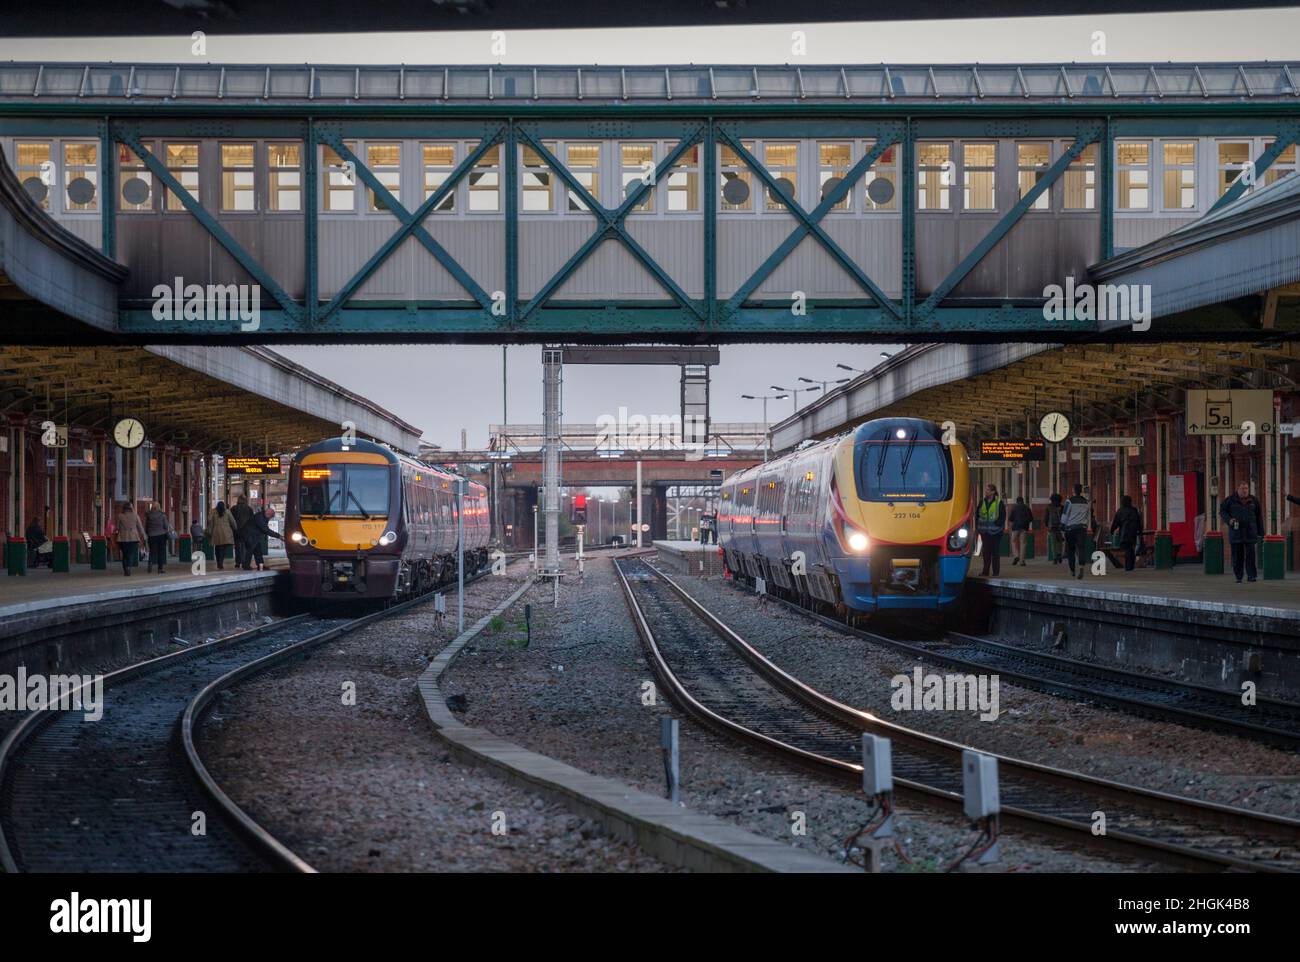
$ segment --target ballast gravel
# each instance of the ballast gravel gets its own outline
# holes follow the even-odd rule
[[[328,643],[306,658],[250,680],[222,698],[201,730],[200,753],[217,782],[250,816],[318,870],[342,872],[662,872],[675,870],[630,845],[608,837],[598,825],[452,757],[436,739],[415,685],[430,659],[456,635],[456,590],[447,591],[447,616],[437,625],[432,601]],[[527,562],[516,562],[501,576],[487,576],[466,587],[466,626],[471,625],[521,585],[528,573]],[[355,686],[355,705],[344,704],[348,686]]]
[[[659,695],[648,705],[652,677],[607,556],[588,560],[583,580],[567,568],[558,607],[553,607],[549,589],[532,590],[532,640],[526,647],[521,600],[498,627],[471,642],[444,677],[443,692],[465,722],[590,772],[614,778],[650,793],[663,794],[664,778],[659,743],[659,720],[667,714],[679,717],[681,800],[687,808],[729,820],[742,828],[843,862],[845,842],[869,816],[866,797],[787,763],[701,729]],[[894,824],[904,858],[887,848],[882,861],[885,871],[943,871],[971,846],[977,836],[959,815],[900,801]],[[1077,844],[1004,833],[999,861],[991,871],[1150,871],[1161,867],[1099,851],[1096,855],[1079,853]],[[808,627],[778,620],[775,612],[727,588],[705,583],[698,590],[713,592],[732,609],[748,611],[773,636],[795,636]],[[861,673],[839,641],[822,656],[830,662],[840,658],[843,673]]]

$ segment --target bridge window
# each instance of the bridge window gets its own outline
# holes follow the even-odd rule
[[[917,209],[922,211],[929,210],[950,210],[950,188],[952,181],[951,145],[944,143],[923,143],[917,145]]]
[[[80,211],[95,211],[98,207],[97,193],[98,177],[98,144],[92,143],[67,143],[63,144],[64,190],[65,210],[69,212]]]
[[[764,208],[769,211],[780,211],[788,209],[781,196],[798,202],[798,143],[765,143],[763,156],[766,168],[775,180],[780,194],[769,187],[765,192],[766,203]]]
[[[354,167],[332,148],[326,145],[322,147],[322,157],[326,187],[324,193],[324,209],[328,212],[353,212],[355,208],[355,188],[357,179]],[[350,151],[355,151],[356,143],[348,140],[345,144]]]
[[[1116,147],[1117,169],[1116,203],[1119,210],[1150,210],[1150,142],[1119,142]]]
[[[1251,161],[1252,146],[1251,142],[1221,142],[1217,145],[1218,151],[1218,167],[1219,173],[1218,196],[1222,196],[1242,174],[1246,167]]]
[[[294,143],[273,144],[267,145],[267,157],[269,177],[268,204],[269,210],[279,212],[301,211],[301,145]]]
[[[43,209],[49,210],[49,189],[54,180],[54,172],[51,162],[51,145],[47,143],[18,143],[16,151],[16,173],[28,196]]]
[[[720,209],[725,212],[747,211],[753,210],[751,174],[741,157],[731,147],[724,145],[720,149],[720,162],[719,169],[721,194]],[[742,144],[745,150],[752,153],[754,146],[752,140]]]
[[[172,176],[196,203],[201,203],[199,184],[199,145],[195,143],[166,143],[163,148],[165,165]],[[171,211],[184,211],[185,207],[178,195],[169,190],[166,196],[166,210]]]
[[[522,164],[519,174],[522,191],[521,207],[524,212],[548,212],[553,210],[553,185],[551,169],[543,158],[542,154],[529,145],[523,145],[522,150]],[[544,147],[553,154],[556,148],[555,141],[543,142]]]
[[[654,145],[649,143],[620,143],[622,197],[620,201],[624,200],[643,183],[649,185],[642,200],[635,205],[634,211],[650,212],[654,209],[654,190],[657,176],[654,155]]]
[[[1176,210],[1193,210],[1197,207],[1195,175],[1196,142],[1164,142],[1162,146],[1164,168],[1163,177],[1163,205],[1165,209]]]
[[[1096,145],[1090,144],[1070,163],[1064,175],[1064,210],[1092,210],[1096,208]]]
[[[669,174],[667,186],[668,213],[697,213],[702,211],[700,182],[700,145],[695,145],[686,150]]]
[[[818,143],[818,182],[819,188],[818,205],[822,203],[828,194],[838,187],[852,165],[853,147],[852,143]],[[845,211],[850,209],[850,199],[852,195],[851,190],[833,206],[832,210]]]
[[[445,184],[455,166],[456,148],[455,143],[433,143],[422,145],[422,156],[424,187],[423,200],[427,201],[441,187]],[[455,210],[456,188],[452,187],[434,208],[434,212],[448,212]]]
[[[401,202],[401,145],[397,143],[389,144],[369,144],[366,149],[366,165],[381,185],[389,191],[397,202]],[[377,195],[375,191],[367,188],[368,210],[375,212],[389,210],[387,203]]]
[[[138,156],[124,145],[119,145],[117,166],[118,170],[118,186],[120,198],[120,209],[124,211],[152,211],[152,174]]]
[[[600,189],[599,178],[601,145],[597,143],[566,144],[566,165],[576,181],[583,186],[596,201],[600,202]],[[567,208],[570,212],[588,210],[588,206],[575,191],[569,189]]]
[[[1051,161],[1051,144],[1043,142],[1016,143],[1018,174],[1019,196],[1023,199],[1029,192],[1045,175]],[[1031,206],[1031,210],[1051,210],[1050,189],[1040,194]]]
[[[1274,162],[1264,173],[1264,183],[1267,185],[1296,172],[1297,168],[1297,145],[1292,144],[1280,153],[1278,157]],[[1264,150],[1270,149],[1273,144],[1273,139],[1266,139],[1264,143]]]
[[[220,145],[222,192],[221,211],[226,212],[251,212],[256,210],[256,193],[254,157],[255,149],[253,144],[230,144],[224,143]]]
[[[995,210],[997,206],[996,202],[995,181],[997,150],[997,145],[993,143],[967,143],[962,146],[963,158],[963,210]]]
[[[865,191],[865,210],[895,210],[897,205],[897,188],[898,181],[896,157],[896,146],[890,145],[868,170],[864,177]],[[871,150],[874,146],[874,141],[868,141],[864,149]]]
[[[468,175],[469,189],[468,209],[470,213],[493,212],[500,210],[500,145],[494,145],[481,156]]]

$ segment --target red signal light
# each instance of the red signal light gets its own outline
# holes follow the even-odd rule
[[[580,494],[574,496],[573,505],[575,509],[585,509],[587,502],[587,496]]]

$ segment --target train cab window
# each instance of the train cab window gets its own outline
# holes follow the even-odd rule
[[[95,211],[98,207],[98,145],[94,143],[64,143],[63,148],[64,209],[69,212]]]
[[[753,211],[751,173],[741,157],[730,146],[722,145],[720,149],[719,184],[721,193],[720,200],[720,210],[726,212]],[[746,151],[752,152],[754,145],[752,141],[745,141],[742,145]]]
[[[15,172],[29,198],[45,210],[50,208],[50,189],[54,182],[54,170],[51,160],[51,147],[49,143],[21,142],[16,145],[16,159]]]
[[[701,200],[700,145],[693,145],[684,152],[678,162],[669,173],[667,185],[667,213],[699,213],[702,209]]]
[[[648,185],[642,200],[632,209],[637,212],[653,212],[655,193],[654,189],[656,172],[654,156],[655,146],[651,143],[621,143],[619,147],[621,180],[623,195],[619,199],[620,204],[643,183]]]
[[[455,143],[429,143],[421,145],[424,185],[423,200],[428,201],[438,189],[444,185],[455,167],[456,147]],[[454,212],[457,188],[453,186],[443,197],[434,208],[435,212]]]
[[[1196,190],[1196,142],[1166,142],[1162,144],[1163,170],[1163,207],[1167,210],[1193,210],[1197,207]]]
[[[357,178],[354,167],[346,162],[332,147],[322,145],[322,166],[325,183],[324,198],[324,210],[328,212],[351,212],[355,210],[355,190]],[[350,141],[345,143],[349,150],[355,150],[355,143]]]
[[[1051,163],[1051,144],[1044,142],[1016,143],[1019,197],[1023,199],[1029,192],[1044,177]],[[1051,206],[1051,190],[1046,190],[1036,198],[1030,210],[1049,210]]]
[[[128,212],[153,210],[153,175],[138,156],[124,145],[119,145],[117,163],[118,175],[119,209]]]
[[[1070,164],[1064,174],[1064,193],[1063,206],[1065,210],[1096,210],[1096,144],[1090,144],[1082,150]]]
[[[950,194],[953,166],[950,157],[951,149],[948,143],[922,143],[917,145],[917,211],[949,210],[951,205]]]
[[[963,209],[970,211],[989,211],[997,209],[995,184],[997,145],[993,143],[967,143],[962,145],[963,167]]]
[[[826,196],[839,186],[852,165],[853,147],[852,143],[818,143],[818,205],[824,202]],[[852,193],[848,192],[832,207],[834,211],[850,211]]]
[[[268,187],[268,209],[274,212],[295,212],[301,210],[301,145],[294,143],[273,143],[267,145]]]
[[[337,516],[386,517],[389,510],[389,469],[386,465],[350,463],[303,467],[299,489],[299,513],[304,516]]]
[[[199,181],[200,177],[199,164],[199,145],[195,143],[164,143],[163,148],[165,166],[171,175],[196,203],[201,203]],[[176,212],[186,210],[179,195],[169,190],[166,196],[166,210]]]
[[[255,144],[235,144],[221,143],[220,148],[222,196],[220,209],[224,212],[251,212],[256,210],[255,158]]]
[[[470,213],[496,212],[500,210],[500,145],[495,145],[484,153],[472,168],[468,176],[468,205]]]
[[[601,145],[597,143],[571,143],[566,145],[566,165],[574,178],[597,202],[601,202],[600,185]],[[584,212],[588,210],[588,206],[576,192],[570,189],[567,193],[567,211],[572,212]]]
[[[883,151],[875,163],[871,165],[864,177],[865,196],[864,209],[868,211],[893,210],[897,208],[897,192],[896,187],[898,182],[896,152],[896,146],[892,145]],[[864,148],[869,151],[874,148],[875,141],[868,141]]]
[[[521,191],[521,210],[527,212],[549,212],[553,210],[553,186],[551,169],[538,150],[525,144],[521,149],[521,166],[519,172]],[[555,142],[544,142],[545,149],[553,153],[556,147]]]
[[[1117,174],[1116,193],[1116,207],[1120,210],[1150,210],[1150,142],[1121,142],[1116,145]]]
[[[376,178],[392,195],[397,202],[401,203],[401,145],[396,143],[368,144],[366,148],[366,165]],[[388,211],[388,204],[376,194],[374,190],[367,188],[368,211],[375,212]]]
[[[798,161],[799,147],[798,143],[775,143],[765,142],[763,148],[763,161],[769,173],[775,180],[780,193],[769,187],[764,191],[766,211],[782,211],[788,209],[782,197],[798,202]]]
[[[949,452],[943,444],[933,439],[908,439],[870,440],[858,443],[856,455],[856,470],[858,494],[862,500],[875,502],[900,500],[913,501],[943,501],[951,497],[952,482]]]

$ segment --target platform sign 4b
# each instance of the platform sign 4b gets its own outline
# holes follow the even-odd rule
[[[1235,435],[1242,432],[1244,424],[1252,423],[1257,434],[1272,434],[1276,430],[1273,394],[1272,390],[1211,390],[1197,389],[1186,391],[1186,422],[1188,435]]]

